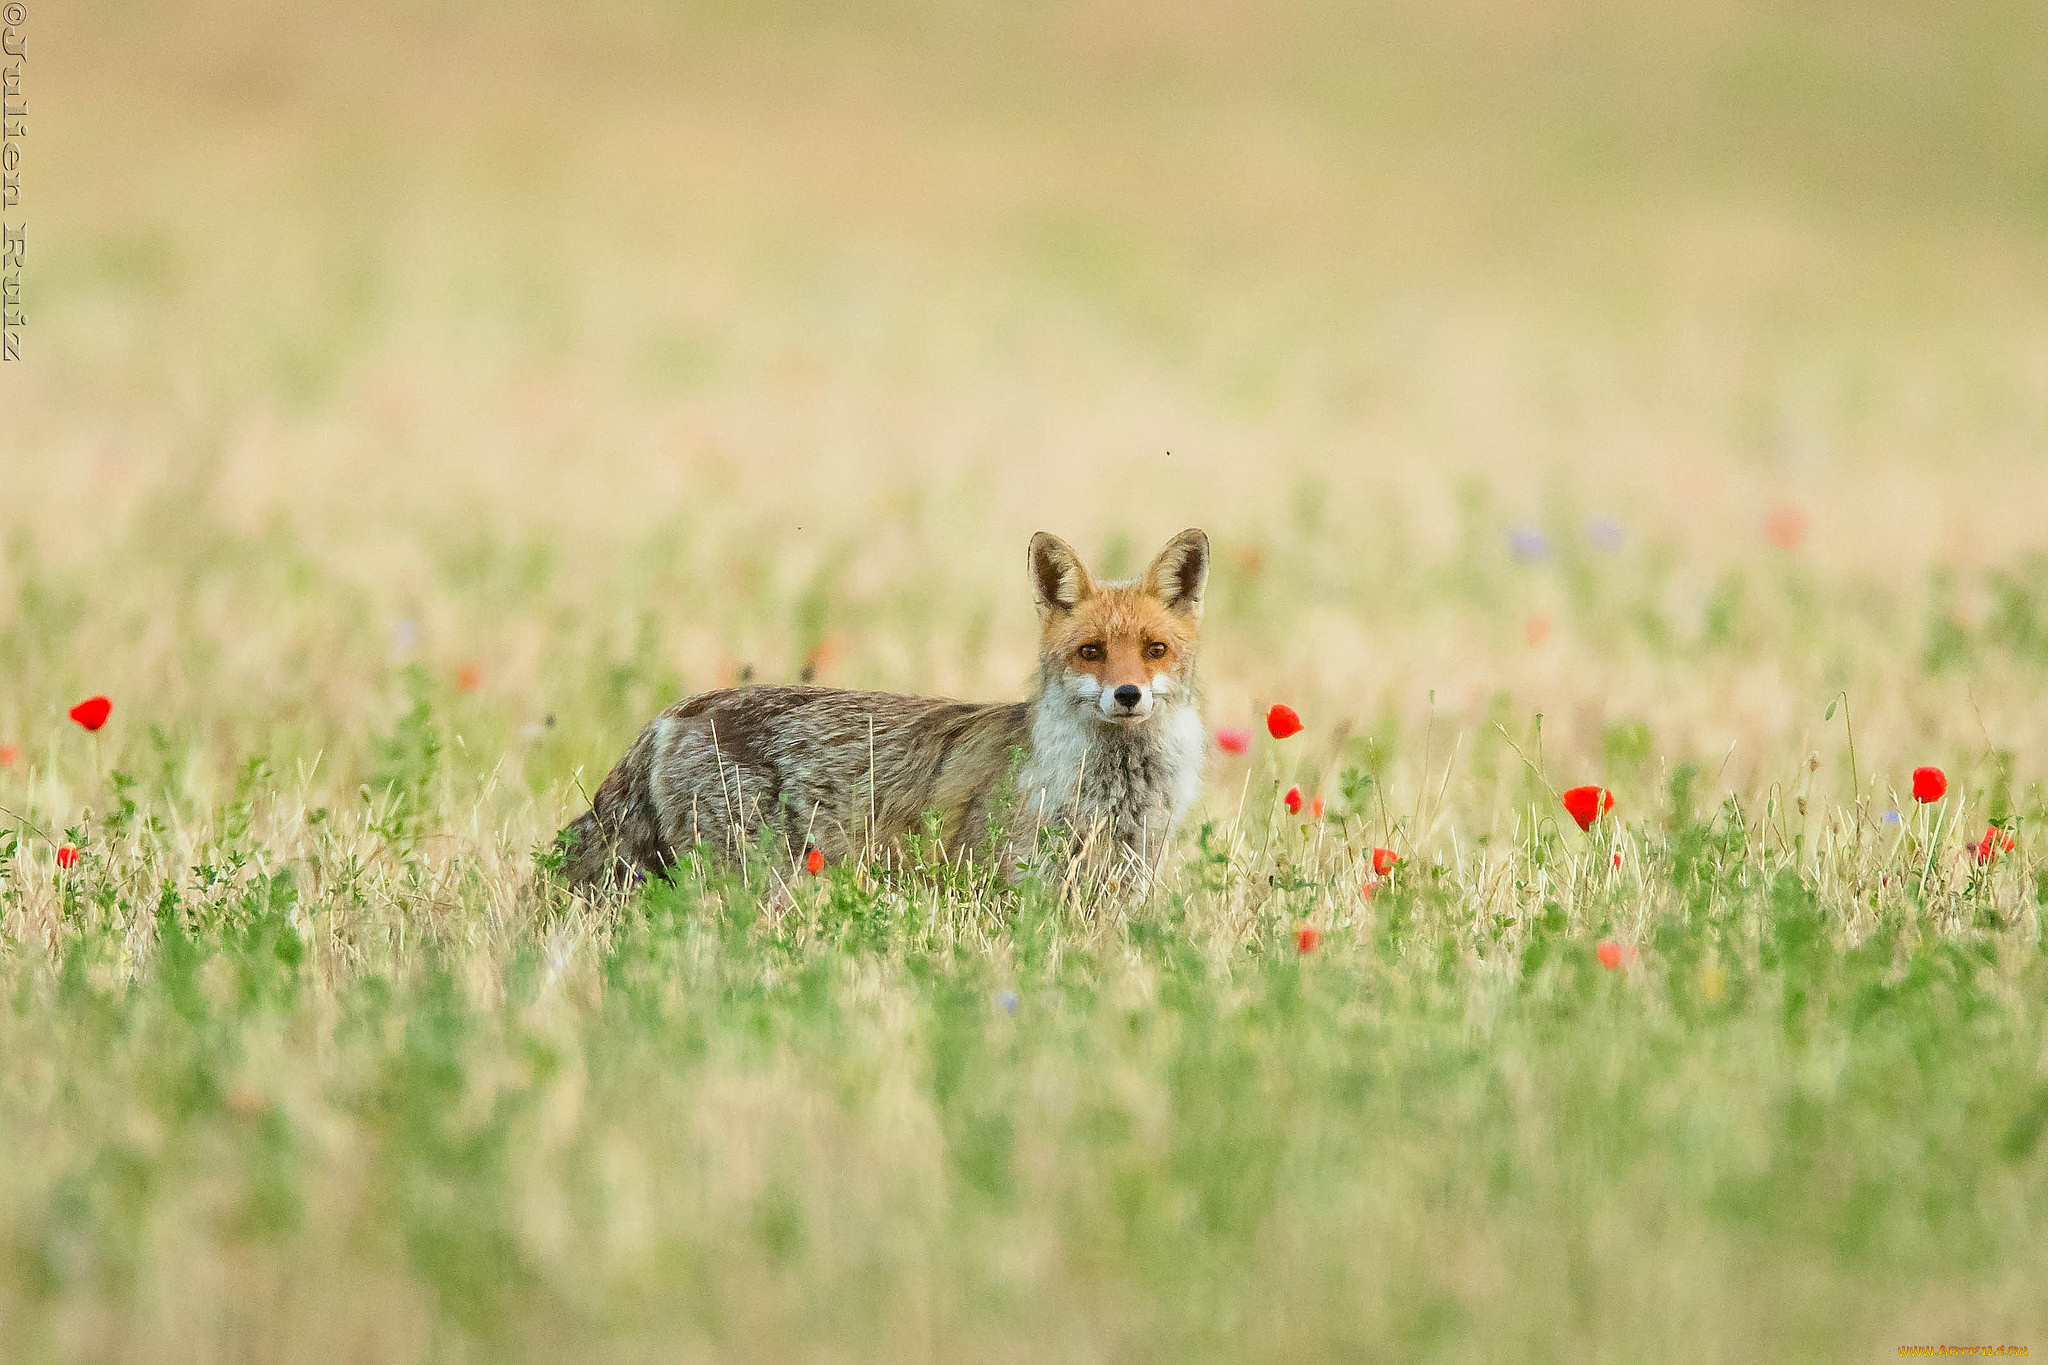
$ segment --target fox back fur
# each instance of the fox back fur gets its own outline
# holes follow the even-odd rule
[[[752,686],[703,693],[672,705],[646,727],[598,788],[590,811],[563,830],[560,841],[570,886],[590,891],[656,874],[699,845],[737,854],[766,835],[792,857],[813,848],[833,861],[871,850],[893,855],[932,818],[949,856],[975,856],[999,824],[1005,844],[996,855],[1013,860],[1037,845],[1041,827],[1059,831],[1053,846],[1142,882],[1198,793],[1206,742],[1194,669],[1210,549],[1204,532],[1190,528],[1169,542],[1138,581],[1096,584],[1066,543],[1042,531],[1031,540],[1028,562],[1041,625],[1040,662],[1031,696],[1021,703],[982,703],[805,686]]]

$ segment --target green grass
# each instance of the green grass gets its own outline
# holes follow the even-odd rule
[[[1391,714],[1347,737],[1323,729],[1222,762],[1160,895],[1125,909],[955,872],[696,865],[620,904],[565,901],[503,829],[541,836],[569,765],[615,752],[646,710],[647,640],[608,664],[575,623],[546,652],[587,662],[546,694],[574,723],[513,736],[514,701],[418,664],[370,664],[385,728],[356,741],[224,701],[219,733],[270,736],[270,749],[225,767],[121,698],[103,736],[63,732],[0,783],[12,830],[4,846],[0,1118],[11,1156],[0,1186],[0,1290],[12,1356],[551,1358],[566,1354],[962,1358],[1858,1358],[1927,1337],[2027,1341],[2048,1203],[2044,880],[2024,846],[1983,868],[1965,850],[1988,817],[2026,837],[2048,824],[2039,789],[1996,755],[1956,755],[1948,803],[1879,819],[1903,773],[1846,772],[1846,732],[1820,775],[1717,796],[1711,767],[1671,761],[1642,720],[1587,735],[1623,805],[1582,835],[1534,768],[1543,726],[1503,696],[1412,730]],[[1748,592],[1738,631],[1717,627],[1717,606],[1653,631],[1691,672],[1836,652],[1839,640],[1780,636],[1835,590],[1807,575]],[[2019,567],[1990,573],[2007,604],[1973,631],[1931,610],[1921,670],[2038,668]],[[1526,569],[1580,581],[1569,629],[1632,619],[1622,562]],[[547,557],[479,547],[447,559],[448,592],[498,594],[500,569]],[[1411,567],[1476,625],[1497,617],[1516,589]],[[1268,599],[1236,589],[1225,545],[1211,634],[1256,632]],[[30,612],[0,646],[38,671],[66,640]],[[226,538],[191,590],[269,561]],[[1295,781],[1329,795],[1326,820],[1288,819],[1275,793]],[[1403,850],[1386,884],[1363,889],[1372,846]],[[1912,600],[1853,631],[1915,629]],[[30,826],[82,848],[68,875]],[[279,582],[265,610],[336,588]],[[1608,936],[1640,954],[1618,971],[1595,960]]]
[[[0,1118],[16,1141],[6,1188],[12,1349],[54,1354],[58,1325],[83,1302],[155,1325],[205,1271],[173,1253],[272,1263],[324,1282],[213,1308],[212,1333],[262,1341],[261,1313],[299,1301],[347,1320],[346,1285],[399,1285],[378,1307],[398,1340],[482,1356],[540,1342],[677,1341],[723,1355],[850,1352],[1234,1359],[1249,1355],[1718,1356],[1759,1340],[1788,1355],[1851,1356],[1909,1332],[1901,1301],[2039,1270],[2048,1089],[2037,1070],[2047,984],[2033,899],[2009,927],[1991,890],[1827,904],[1789,861],[1761,855],[1733,812],[1642,833],[1638,857],[1670,905],[1622,974],[1595,965],[1595,936],[1639,919],[1640,885],[1604,890],[1575,851],[1538,844],[1513,875],[1559,880],[1525,915],[1476,917],[1453,876],[1415,867],[1303,957],[1277,905],[1220,934],[1195,895],[1119,918],[1079,919],[1039,889],[968,903],[835,871],[771,917],[734,881],[685,877],[607,915],[532,907],[485,932],[457,917],[409,944],[339,944],[348,918],[245,843],[139,906],[96,854],[70,883],[53,942],[7,963],[9,1079]]]

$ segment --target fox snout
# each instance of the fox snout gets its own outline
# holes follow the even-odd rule
[[[1093,703],[1101,718],[1112,723],[1134,723],[1148,719],[1154,712],[1156,705],[1171,693],[1174,684],[1171,676],[1159,675],[1141,681],[1116,683],[1106,682],[1087,672],[1069,673],[1064,681],[1068,690],[1077,700]]]
[[[1154,683],[1124,683],[1113,688],[1105,687],[1097,702],[1105,717],[1115,721],[1138,721],[1149,717],[1153,708]]]

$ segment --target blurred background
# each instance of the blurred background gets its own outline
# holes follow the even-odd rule
[[[26,360],[2,371],[5,569],[26,614],[5,661],[61,696],[78,686],[148,688],[168,710],[355,715],[371,662],[413,653],[507,691],[508,726],[549,710],[551,654],[636,657],[689,688],[744,674],[1013,696],[1032,661],[1024,541],[1051,528],[1116,570],[1190,523],[1217,536],[1231,658],[1213,669],[1226,711],[1290,685],[1420,702],[1445,681],[1566,693],[1601,648],[1813,638],[1825,618],[1880,624],[1854,647],[1920,662],[1926,610],[1968,632],[1998,606],[1972,574],[2024,560],[2048,496],[2048,11],[2031,1],[1542,0],[1289,4],[190,4],[80,3],[30,8]],[[1738,576],[1792,563],[1825,577],[1763,602]],[[1579,566],[1617,555],[1597,603]],[[1674,686],[1669,668],[1638,680],[1639,705]],[[43,688],[0,717],[20,730]]]

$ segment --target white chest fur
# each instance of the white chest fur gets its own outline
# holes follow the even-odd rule
[[[1033,713],[1031,755],[1019,775],[1020,794],[1027,808],[1084,839],[1111,838],[1120,848],[1148,861],[1156,859],[1172,832],[1199,795],[1206,735],[1198,706],[1187,696],[1163,702],[1144,724],[1125,727],[1102,721],[1097,707],[1051,688],[1042,695]]]

